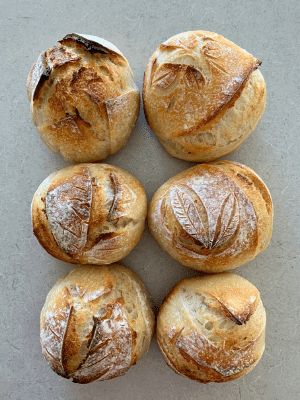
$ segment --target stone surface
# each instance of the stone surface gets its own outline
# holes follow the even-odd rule
[[[1,77],[0,83],[1,177],[1,233],[0,304],[1,308],[0,331],[0,398],[4,400],[84,400],[100,398],[104,400],[145,400],[166,399],[263,400],[299,399],[300,330],[299,203],[300,171],[299,154],[299,33],[300,3],[295,0],[287,2],[265,0],[245,1],[144,1],[88,0],[83,2],[65,1],[0,1],[1,9],[0,19]],[[266,352],[261,362],[251,374],[234,383],[202,385],[176,375],[165,364],[154,340],[150,351],[139,364],[119,379],[80,386],[54,375],[42,357],[39,341],[39,313],[47,293],[57,279],[70,270],[72,266],[56,260],[46,254],[32,235],[30,219],[30,204],[32,196],[40,182],[52,171],[67,165],[59,156],[51,153],[41,141],[31,121],[25,87],[28,70],[40,52],[53,44],[66,33],[80,32],[98,35],[110,40],[122,50],[128,58],[134,71],[136,81],[141,89],[144,68],[151,53],[160,42],[179,32],[194,29],[206,29],[221,33],[263,60],[261,69],[266,79],[268,90],[268,106],[262,121],[248,140],[228,158],[250,165],[265,181],[271,190],[275,207],[274,235],[271,246],[254,261],[236,271],[251,281],[260,289],[267,312],[268,323]],[[124,168],[135,174],[144,184],[150,199],[156,188],[171,176],[192,165],[168,156],[149,129],[142,112],[128,146],[107,161]],[[169,289],[181,278],[195,274],[178,264],[162,251],[146,231],[141,242],[124,262],[140,274],[152,294],[154,305],[158,307]]]

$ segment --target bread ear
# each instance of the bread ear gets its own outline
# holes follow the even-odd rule
[[[161,44],[151,56],[146,68],[143,88],[144,108],[147,121],[158,137],[162,144],[170,154],[178,158],[191,161],[210,161],[225,155],[240,145],[255,127],[264,110],[265,102],[265,84],[261,74],[254,73],[262,62],[249,53],[224,37],[213,32],[201,31],[179,33]]]
[[[27,79],[27,92],[29,100],[35,100],[38,94],[38,92],[42,85],[44,81],[45,81],[50,77],[51,69],[47,62],[45,51],[39,55],[39,56],[36,62],[32,66]]]
[[[71,33],[67,35],[54,46],[42,53],[32,67],[27,80],[27,91],[30,102],[33,121],[46,144],[54,151],[61,153],[65,159],[77,162],[90,162],[99,161],[116,152],[126,144],[139,114],[139,91],[133,80],[133,74],[127,59],[117,47],[104,39],[84,34]]]
[[[222,274],[191,278],[180,281],[169,294],[166,298],[159,311],[157,327],[157,337],[159,345],[167,362],[175,371],[188,377],[203,382],[224,382],[239,378],[252,370],[261,357],[264,350],[264,339],[266,319],[264,310],[258,290],[248,281],[234,274],[223,273]]]
[[[43,354],[53,370],[58,374],[77,383],[85,384],[97,380],[110,379],[125,374],[144,354],[148,350],[153,333],[154,319],[146,290],[139,278],[131,271],[121,265],[113,264],[108,267],[104,266],[99,267],[81,266],[73,270],[65,277],[56,283],[49,293],[41,313],[41,328],[40,335]]]
[[[32,203],[32,220],[33,230],[40,243],[51,255],[65,261],[83,264],[107,264],[118,261],[127,255],[133,249],[140,239],[144,228],[147,207],[145,191],[139,181],[125,171],[107,164],[80,164],[60,170],[46,178],[34,195]]]
[[[116,54],[121,55],[123,58],[124,56],[118,48],[110,42],[102,38],[96,36],[74,33],[69,34],[65,35],[63,39],[59,40],[59,43],[64,43],[70,40],[82,45],[85,49],[91,53],[110,54]]]

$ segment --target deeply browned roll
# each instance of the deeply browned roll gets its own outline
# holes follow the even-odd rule
[[[262,356],[265,346],[265,334],[266,316],[259,292],[256,287],[246,280],[236,275],[228,273],[187,279],[180,281],[166,298],[160,309],[157,322],[157,337],[158,343],[168,365],[178,373],[190,378],[204,383],[213,382],[224,382],[236,379],[245,375],[253,369]]]
[[[102,160],[116,152],[125,145],[133,128],[139,113],[139,92],[133,80],[133,75],[127,60],[117,47],[102,38],[88,35],[68,34],[53,47],[43,52],[33,66],[28,77],[27,86],[33,120],[45,143],[53,150],[61,153],[64,158],[77,162],[89,162]]]
[[[251,260],[267,247],[272,236],[273,209],[271,196],[265,184],[250,168],[238,163],[227,161],[220,161],[208,164],[200,164],[184,171],[175,176],[162,185],[154,195],[149,208],[148,222],[151,233],[163,249],[183,265],[209,273],[225,271],[239,266]]]
[[[163,42],[156,50],[151,57],[145,71],[143,96],[145,115],[150,126],[156,134],[161,143],[172,156],[189,161],[210,161],[229,153],[238,147],[247,137],[256,126],[264,111],[266,98],[266,88],[264,79],[258,68],[261,62],[250,54],[232,42],[222,36],[212,32],[204,31],[192,31],[178,34]]]
[[[108,267],[104,266],[99,267],[85,266],[78,267],[56,283],[49,293],[41,313],[40,324],[40,336],[43,355],[56,373],[77,383],[87,383],[97,380],[110,379],[125,374],[130,367],[136,363],[149,348],[154,329],[154,317],[151,309],[146,290],[142,282],[132,271],[120,265],[115,264]]]
[[[52,174],[42,182],[34,195],[32,203],[32,221],[34,234],[46,251],[57,258],[71,263],[92,264],[109,264],[124,258],[137,244],[142,234],[144,228],[147,209],[147,201],[144,189],[138,180],[124,170],[107,164],[82,164],[65,168]]]

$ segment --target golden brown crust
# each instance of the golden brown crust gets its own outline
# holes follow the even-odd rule
[[[148,224],[151,232],[162,248],[183,265],[209,273],[219,272],[238,267],[252,259],[267,247],[271,239],[272,232],[273,210],[272,201],[269,191],[261,179],[249,168],[241,164],[227,161],[221,161],[208,164],[201,164],[184,171],[170,179],[157,190],[150,204],[148,216]]]
[[[122,169],[106,164],[81,164],[76,166],[65,168],[52,174],[43,181],[33,197],[32,206],[32,218],[33,232],[46,251],[55,257],[72,263],[109,264],[125,257],[137,244],[143,232],[146,214],[146,197],[143,187],[134,177]]]
[[[151,57],[145,72],[143,96],[145,113],[148,122],[168,152],[176,157],[192,161],[204,161],[215,159],[231,151],[239,145],[255,127],[263,112],[265,104],[265,85],[261,74],[254,73],[261,62],[245,51],[222,36],[215,33],[204,31],[183,32],[161,44]],[[236,115],[236,109],[241,109],[243,119]]]
[[[157,322],[157,338],[159,346],[167,362],[176,372],[204,383],[211,382],[224,382],[239,378],[251,371],[260,359],[264,350],[264,341],[266,317],[264,308],[261,301],[259,292],[251,283],[236,275],[227,273],[217,275],[187,279],[178,283],[169,294],[160,309]]]
[[[120,265],[115,264],[108,267],[104,266],[100,267],[84,266],[78,267],[56,283],[49,293],[41,313],[40,325],[41,331],[40,335],[43,354],[53,370],[60,375],[77,383],[87,383],[97,380],[110,379],[124,374],[131,366],[135,364],[148,349],[153,334],[154,324],[154,317],[151,309],[147,292],[141,280],[130,270]]]
[[[139,93],[133,79],[133,75],[127,60],[115,46],[103,39],[86,35],[68,34],[52,48],[42,53],[30,71],[27,82],[27,90],[31,105],[33,120],[46,144],[53,150],[59,152],[67,159],[79,162],[94,161],[99,161],[116,152],[125,144],[136,121],[139,111]]]

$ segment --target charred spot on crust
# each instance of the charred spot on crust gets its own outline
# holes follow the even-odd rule
[[[43,85],[43,83],[49,79],[51,72],[51,67],[48,65],[46,57],[46,52],[42,52],[44,53],[41,53],[36,62],[33,66],[31,72],[31,96],[34,101],[38,96],[40,91],[40,90]]]
[[[59,42],[63,44],[69,41],[72,41],[77,43],[83,46],[86,50],[92,54],[96,53],[105,54],[115,53],[114,51],[105,47],[100,43],[86,38],[86,37],[79,35],[75,33],[70,33],[72,34],[68,34],[62,39]]]

